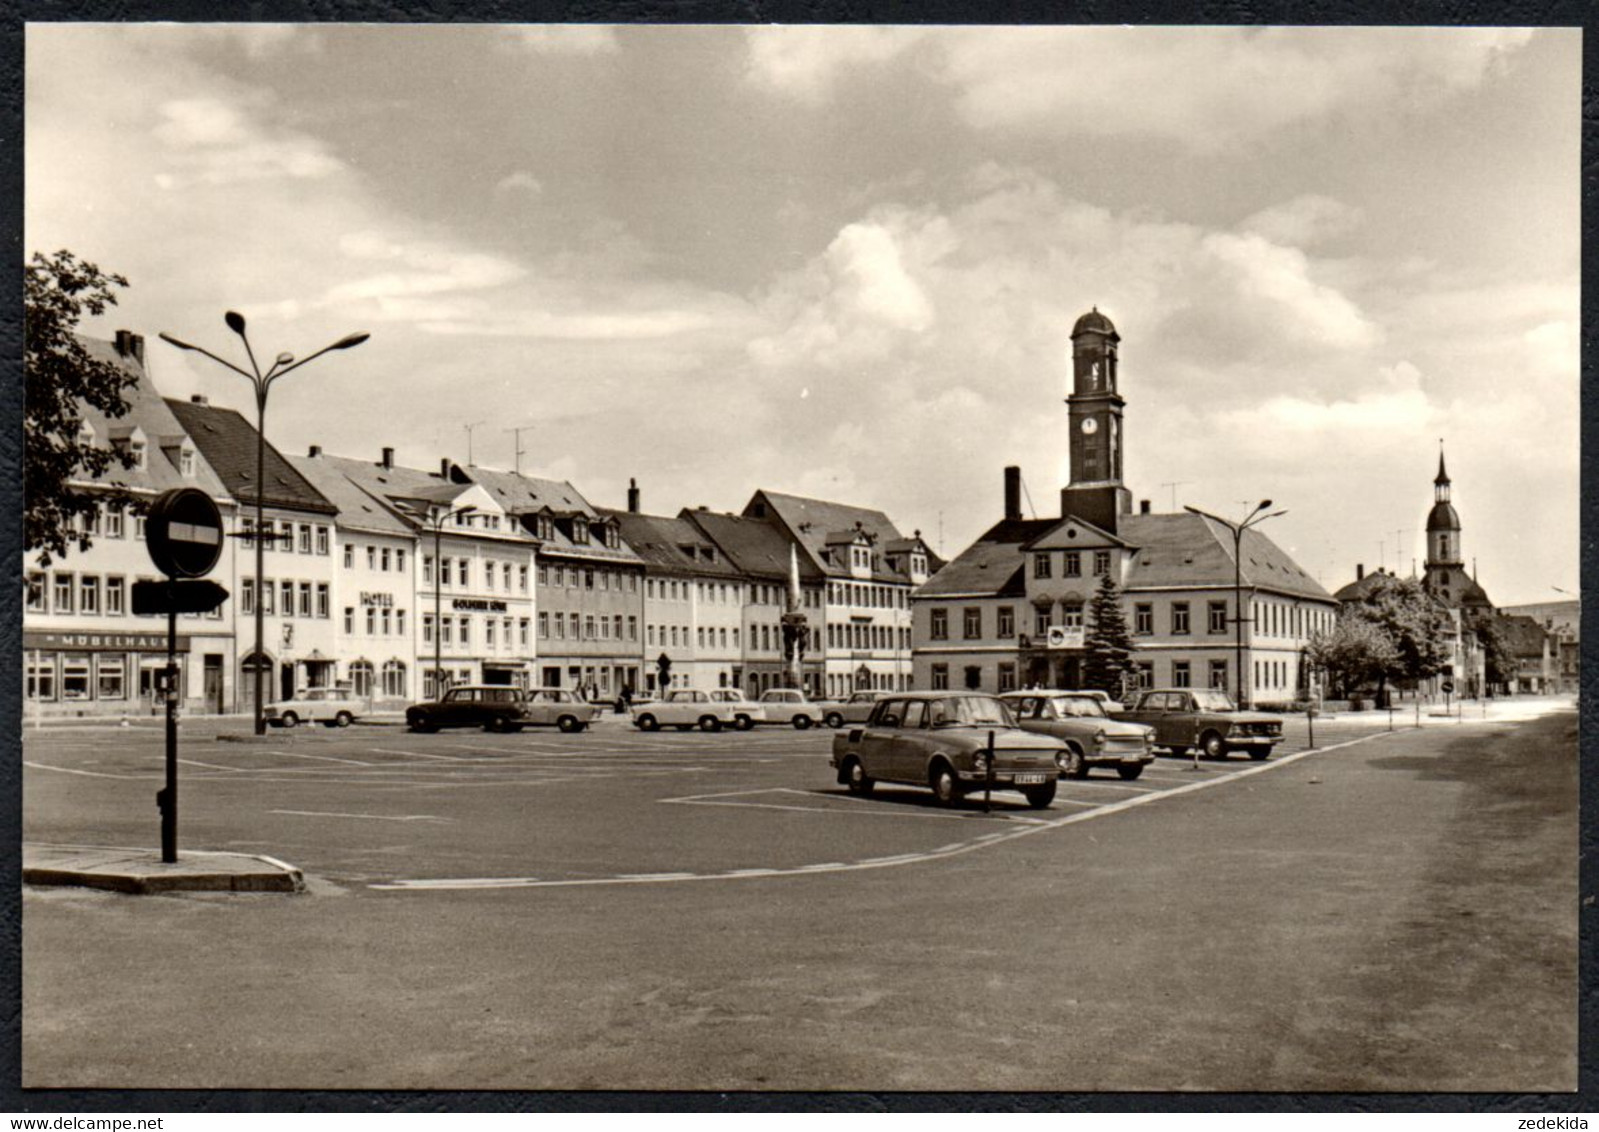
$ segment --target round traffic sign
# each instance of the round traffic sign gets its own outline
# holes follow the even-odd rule
[[[1451,693],[1454,691],[1455,687],[1454,683],[1450,680],[1446,680],[1441,683],[1441,690],[1446,693]]]
[[[207,493],[195,488],[181,488],[165,492],[153,503],[146,520],[146,543],[151,560],[162,573],[172,578],[196,578],[209,573],[219,560],[223,544],[222,520],[217,505]]]

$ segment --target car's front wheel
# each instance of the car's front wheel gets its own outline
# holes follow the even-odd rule
[[[1228,751],[1227,745],[1220,734],[1213,732],[1208,732],[1202,737],[1200,745],[1203,755],[1207,758],[1215,759],[1224,758]]]
[[[843,769],[843,775],[846,786],[850,793],[863,796],[869,795],[872,791],[876,782],[867,775],[859,758],[851,757],[846,762]]]
[[[793,719],[793,726],[799,730],[804,730],[809,728],[812,722],[809,716],[803,715],[796,715]]]
[[[580,723],[574,716],[568,715],[561,715],[557,722],[557,726],[560,731],[568,733],[575,732],[581,729]]]
[[[637,725],[642,731],[652,732],[659,729],[659,724],[656,718],[651,714],[647,713],[640,716],[637,721]]]
[[[1074,745],[1068,745],[1067,750],[1066,763],[1063,773],[1071,777],[1080,779],[1088,777],[1089,766],[1082,751]]]
[[[825,721],[828,727],[835,729],[842,728],[844,721],[842,715],[837,712],[832,712],[827,714]]]
[[[1128,766],[1121,766],[1117,768],[1119,776],[1124,780],[1130,781],[1135,780],[1140,777],[1143,771],[1143,764],[1139,764]]]
[[[744,731],[751,730],[754,726],[754,722],[753,718],[746,714],[741,714],[736,717],[735,725],[737,730]]]
[[[340,711],[335,716],[333,722],[334,726],[341,728],[349,727],[353,721],[353,715],[347,711]]]
[[[707,732],[715,732],[721,730],[721,723],[716,717],[707,715],[700,718],[698,725],[701,730]]]
[[[419,714],[410,719],[410,729],[416,732],[425,733],[435,733],[438,729],[427,714]]]
[[[1051,779],[1042,785],[1022,787],[1022,791],[1030,807],[1039,809],[1048,807],[1052,802],[1055,796],[1057,787],[1057,780]]]
[[[285,728],[293,728],[298,725],[299,720],[297,714],[291,711],[284,711],[280,717],[280,725]]]
[[[958,806],[963,797],[963,790],[953,770],[947,763],[939,762],[933,768],[930,775],[930,785],[938,804],[951,807]]]

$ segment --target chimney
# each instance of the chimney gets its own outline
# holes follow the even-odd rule
[[[140,366],[144,365],[145,358],[144,339],[142,335],[119,329],[114,334],[114,347],[119,356],[134,359]]]
[[[448,457],[444,457],[441,460],[440,477],[446,481],[450,481],[451,477],[452,462]]]
[[[385,469],[392,469],[394,465],[394,448],[385,446],[382,450],[381,466]]]
[[[1021,511],[1021,474],[1019,466],[1006,466],[1004,470],[1004,520],[1009,521],[1020,520],[1022,516]]]
[[[320,457],[322,450],[320,445],[311,445],[308,449],[308,457],[313,458]]]
[[[627,509],[629,513],[639,513],[640,509],[640,492],[636,484],[636,479],[630,478],[627,494]]]
[[[1357,564],[1356,571],[1356,581],[1362,580],[1364,576],[1364,564]]]
[[[1151,500],[1145,499],[1140,501],[1139,512],[1142,515],[1149,515],[1151,512]]]
[[[190,398],[191,403],[202,405],[208,405],[208,396],[201,394],[192,394]]]

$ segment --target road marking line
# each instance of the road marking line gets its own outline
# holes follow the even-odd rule
[[[178,758],[176,761],[181,764],[228,772],[249,774],[255,772],[248,768],[234,767],[211,764],[195,760]]]
[[[275,751],[274,754],[287,757],[325,761],[365,767],[370,767],[375,764],[356,760],[337,758],[332,756],[316,755],[301,752],[281,751]]]
[[[452,756],[440,755],[424,752],[382,748],[367,748],[373,753],[387,754],[403,756],[434,759],[454,763],[460,763],[467,761]]]
[[[746,879],[751,876],[812,876],[827,872],[841,872],[898,867],[982,850],[1019,838],[1071,825],[1167,798],[1208,788],[1290,764],[1311,754],[1324,754],[1376,738],[1381,732],[1314,749],[1308,749],[1243,768],[1235,773],[1202,780],[1169,790],[1155,791],[1056,819],[1023,826],[998,837],[957,843],[898,859],[873,859],[850,863],[791,867],[758,874],[746,870],[704,874],[687,873],[627,874],[611,877],[542,881],[531,878],[469,878],[459,881],[444,878],[425,881],[401,880],[368,885],[373,890],[476,888],[519,888],[572,887]]]
[[[158,780],[161,776],[156,774],[142,775],[128,775],[53,766],[24,759],[23,765],[47,771],[85,776],[132,781],[149,780]]]
[[[274,814],[296,816],[347,818],[380,820],[450,822],[454,819],[428,815],[386,815],[345,812],[328,812],[275,809],[267,812]]]

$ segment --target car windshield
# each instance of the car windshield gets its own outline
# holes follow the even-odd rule
[[[1204,711],[1232,711],[1236,710],[1235,704],[1226,693],[1218,690],[1201,690],[1193,693],[1196,709]]]
[[[1000,701],[990,696],[971,695],[952,697],[931,701],[930,705],[932,727],[995,725],[1008,727],[1012,725],[1008,711]]]
[[[1061,696],[1052,698],[1051,702],[1058,716],[1062,718],[1103,718],[1105,714],[1102,704],[1096,699],[1086,696]]]

